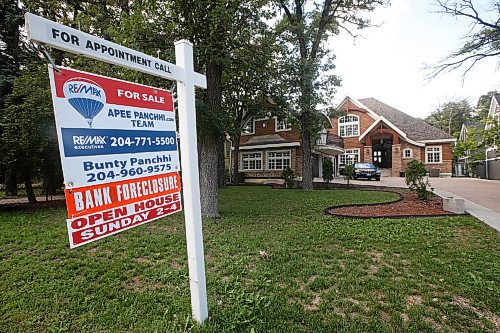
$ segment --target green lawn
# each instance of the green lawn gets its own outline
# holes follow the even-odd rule
[[[498,233],[471,217],[457,217],[359,220],[334,218],[323,214],[323,209],[336,204],[379,202],[394,199],[395,194],[352,190],[315,191],[309,194],[299,190],[275,190],[265,187],[232,187],[221,191],[221,220],[204,220],[204,232],[210,319],[201,329],[191,321],[184,227],[181,213],[73,250],[69,250],[63,209],[20,213],[0,213],[0,332],[252,332],[380,332],[493,332],[498,329],[500,310],[500,246]],[[261,250],[271,257],[265,260],[259,254]]]

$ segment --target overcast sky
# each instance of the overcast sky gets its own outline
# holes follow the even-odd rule
[[[391,7],[378,9],[370,15],[374,24],[383,22],[383,26],[360,31],[362,37],[355,40],[347,35],[343,34],[331,40],[330,45],[336,55],[336,73],[342,77],[343,83],[335,95],[335,102],[348,93],[356,98],[374,97],[415,117],[425,118],[440,105],[450,100],[466,98],[475,106],[479,96],[493,90],[500,90],[500,73],[497,69],[497,60],[490,59],[477,64],[467,75],[462,85],[461,78],[463,69],[448,74],[444,74],[430,81],[425,78],[424,64],[434,64],[462,44],[461,37],[469,31],[470,27],[464,19],[457,20],[441,14],[433,13],[437,8],[432,0],[393,0]],[[491,4],[491,0],[476,0],[477,5],[485,7]]]

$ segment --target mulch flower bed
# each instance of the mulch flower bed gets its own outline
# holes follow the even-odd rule
[[[327,208],[325,212],[334,216],[362,218],[388,218],[411,217],[442,216],[457,215],[443,210],[441,198],[434,196],[426,201],[420,199],[412,192],[401,190],[393,190],[390,192],[394,192],[400,195],[400,199],[390,203],[355,205],[347,205]]]

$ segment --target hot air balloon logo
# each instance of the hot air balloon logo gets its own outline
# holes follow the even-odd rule
[[[93,120],[103,108],[106,100],[104,89],[100,85],[93,81],[85,78],[78,77],[70,79],[64,83],[63,89],[64,95],[73,108],[85,119],[91,129]]]

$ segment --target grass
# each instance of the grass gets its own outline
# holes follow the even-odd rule
[[[180,214],[142,226],[74,250],[69,250],[63,210],[52,209],[22,213],[0,213],[0,332],[252,332],[444,332],[494,332],[500,328],[493,326],[500,313],[500,250],[498,233],[471,217],[457,217],[359,220],[334,218],[323,214],[323,208],[337,204],[382,202],[394,199],[395,194],[365,191],[345,190],[316,191],[309,194],[299,190],[274,190],[264,187],[231,187],[221,191],[221,220],[204,220],[204,234],[210,319],[201,329],[191,319],[186,251],[183,218]],[[260,251],[266,252],[270,257],[260,256]]]

